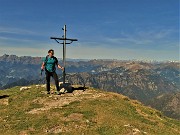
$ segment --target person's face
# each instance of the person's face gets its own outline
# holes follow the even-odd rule
[[[50,57],[54,55],[54,52],[52,51],[48,53]]]

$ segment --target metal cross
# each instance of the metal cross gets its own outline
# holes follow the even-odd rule
[[[66,44],[70,44],[74,41],[78,41],[79,40],[75,39],[66,38],[66,33],[67,29],[66,31],[66,25],[63,26],[65,27],[61,29],[64,30],[64,36],[63,34],[62,38],[52,37],[50,37],[50,39],[54,39],[57,43],[62,44],[63,44],[63,63],[64,67],[63,74],[63,84],[65,84],[65,80],[66,72],[65,74],[66,60]],[[63,43],[61,43],[57,40],[63,40]],[[65,42],[67,41],[71,41],[69,43]]]

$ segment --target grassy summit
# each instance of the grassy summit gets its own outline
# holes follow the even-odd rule
[[[87,89],[86,91],[76,90],[72,93],[67,93],[59,96],[54,94],[48,95],[45,94],[45,88],[35,86],[31,86],[31,88],[27,90],[20,91],[20,87],[16,87],[6,90],[0,91],[0,135],[30,135],[28,134],[44,135],[58,134],[67,135],[129,135],[133,134],[140,135],[175,135],[180,134],[180,125],[179,121],[165,117],[158,111],[154,109],[144,106],[139,102],[128,98],[122,95],[109,92],[105,92],[91,88]]]

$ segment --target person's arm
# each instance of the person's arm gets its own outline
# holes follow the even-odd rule
[[[63,70],[64,68],[65,67],[61,67],[60,64],[57,63],[57,66],[58,68]]]
[[[58,59],[55,57],[56,62],[55,60],[55,62],[57,66],[59,69],[64,70],[64,67],[60,67],[62,66],[58,63]]]
[[[48,56],[46,56],[46,57],[42,59],[42,63],[43,62],[41,66],[41,70],[44,70],[45,68],[45,66],[47,62]]]
[[[45,67],[45,62],[43,62],[41,68],[43,71]]]

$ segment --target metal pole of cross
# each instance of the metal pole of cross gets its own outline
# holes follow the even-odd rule
[[[61,29],[64,30],[64,36],[63,34],[62,38],[54,37],[50,37],[50,39],[54,39],[57,43],[62,44],[63,44],[63,64],[64,68],[63,73],[63,84],[65,84],[65,78],[66,74],[65,70],[66,66],[66,44],[70,44],[74,41],[78,41],[79,40],[75,39],[66,38],[66,33],[67,29],[66,31],[66,25],[63,26],[65,27]],[[60,43],[59,40],[63,40],[63,43]],[[66,42],[67,41],[69,42]]]

